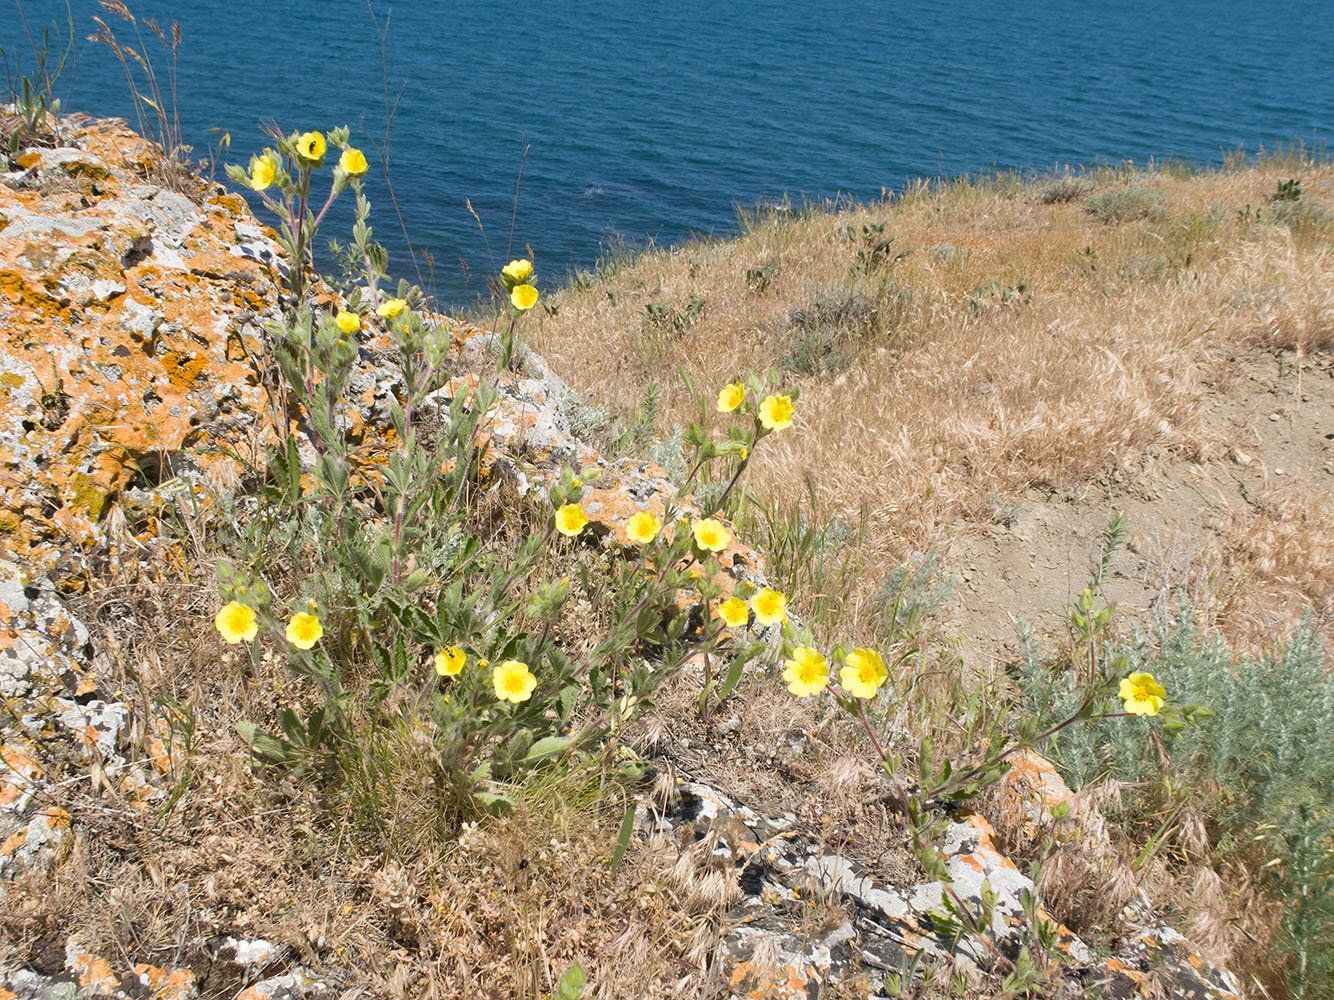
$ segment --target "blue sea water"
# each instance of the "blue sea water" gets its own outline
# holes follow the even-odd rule
[[[231,134],[230,160],[242,163],[265,142],[260,123],[276,120],[286,132],[349,124],[374,165],[385,138],[387,105],[396,109],[388,135],[393,187],[413,246],[432,255],[436,290],[445,303],[463,303],[482,293],[489,270],[529,245],[548,285],[589,264],[611,243],[666,245],[696,234],[726,235],[736,227],[735,208],[783,198],[876,197],[919,177],[952,176],[992,169],[1048,170],[1064,165],[1174,157],[1211,164],[1241,146],[1252,152],[1297,140],[1320,146],[1334,128],[1334,11],[1329,3],[1237,0],[987,2],[856,0],[678,0],[617,4],[584,0],[523,4],[364,0],[190,2],[129,0],[135,14],[181,23],[177,101],[184,134],[200,156],[222,128]],[[134,29],[90,0],[71,0],[79,40],[74,64],[56,88],[69,109],[134,118],[121,68],[106,49],[83,40],[98,13],[126,40]],[[371,182],[376,233],[390,248],[399,274],[410,266],[378,165]],[[0,48],[24,70],[32,64],[16,4],[0,1]],[[57,0],[21,0],[32,26],[65,14]],[[333,234],[346,234],[347,214],[332,217]],[[511,242],[511,218],[520,166],[523,170]]]

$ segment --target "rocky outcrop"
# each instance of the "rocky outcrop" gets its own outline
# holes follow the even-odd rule
[[[0,178],[0,634],[3,764],[0,768],[0,880],[51,870],[84,820],[65,808],[69,787],[106,788],[126,815],[146,817],[171,794],[174,766],[169,726],[101,685],[97,644],[61,600],[101,566],[161,543],[154,520],[175,492],[207,493],[237,483],[273,436],[260,358],[264,322],[278,318],[282,260],[275,244],[237,196],[200,180],[182,194],[148,182],[155,150],[119,124],[103,122],[64,128],[63,146],[25,150]],[[667,807],[641,809],[640,833],[698,846],[700,863],[723,872],[737,926],[726,937],[731,993],[755,997],[807,997],[823,985],[862,976],[871,992],[908,956],[919,952],[964,967],[991,967],[993,950],[1013,955],[1028,929],[1021,899],[1030,881],[997,848],[983,816],[961,816],[950,828],[945,847],[956,893],[977,904],[985,881],[998,896],[990,934],[949,943],[932,913],[941,906],[941,883],[900,885],[825,850],[794,816],[764,817],[700,782],[685,782]],[[528,356],[520,372],[497,379],[498,401],[483,427],[485,480],[524,495],[539,494],[569,465],[585,480],[584,508],[603,544],[625,543],[625,520],[638,509],[662,510],[675,491],[666,474],[648,462],[605,459],[573,432],[566,387],[539,357]],[[64,952],[41,969],[4,969],[0,997],[139,997],[179,1000],[200,996],[202,980],[238,983],[237,1000],[344,993],[284,949],[259,940],[220,941],[202,966],[171,968],[129,963],[109,942],[85,940],[69,927]],[[1165,984],[1172,995],[1231,999],[1240,992],[1227,974],[1209,967],[1181,937],[1148,915],[1131,919],[1135,933],[1114,959],[1096,959],[1072,933],[1059,935],[1072,981],[1101,984],[1107,996],[1149,995],[1148,983]],[[349,393],[346,427],[374,463],[397,383],[370,335]],[[457,347],[457,373],[428,403],[426,416],[491,378],[485,332],[441,317]],[[813,936],[804,928],[799,895],[811,885],[847,901],[850,918]],[[1037,786],[1013,785],[1040,818],[1070,793],[1040,760],[1015,773],[1038,774]],[[724,583],[764,581],[759,556],[736,538],[720,556]]]

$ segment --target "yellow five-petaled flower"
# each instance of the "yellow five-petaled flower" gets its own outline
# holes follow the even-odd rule
[[[441,676],[454,676],[460,673],[466,663],[466,656],[463,650],[456,646],[447,646],[434,656],[434,664],[437,674]]]
[[[723,620],[730,627],[741,627],[746,625],[749,617],[749,609],[746,603],[736,596],[731,596],[722,602],[716,610],[715,614]]]
[[[361,150],[349,146],[341,154],[338,167],[347,175],[353,177],[359,177],[368,171],[368,163]]]
[[[783,678],[792,694],[802,698],[821,692],[826,686],[830,677],[826,658],[812,647],[803,647],[794,648],[792,659],[785,660],[785,668]]]
[[[309,613],[302,612],[293,615],[286,628],[286,639],[295,647],[302,650],[310,650],[323,635],[323,629],[318,617]]]
[[[719,552],[725,549],[731,540],[731,536],[724,526],[717,520],[712,518],[706,518],[695,522],[692,527],[692,533],[695,540],[700,549],[710,552]]]
[[[1156,716],[1165,702],[1166,691],[1149,672],[1133,672],[1128,676],[1120,681],[1118,696],[1124,701],[1125,710],[1130,714]]]
[[[560,533],[569,537],[573,537],[579,534],[589,521],[581,506],[572,503],[561,506],[556,513],[556,528]]]
[[[786,619],[786,599],[781,592],[765,587],[756,591],[750,599],[750,606],[755,613],[757,623],[765,627],[782,624]]]
[[[268,188],[276,178],[278,170],[278,163],[271,150],[266,150],[262,156],[252,158],[249,175],[249,184],[253,190],[262,191]]]
[[[376,310],[377,316],[388,319],[393,319],[400,315],[407,307],[407,301],[401,298],[390,298],[381,303]]]
[[[517,259],[509,262],[502,270],[502,274],[511,282],[517,285],[526,284],[533,275],[533,265],[529,259]]]
[[[785,429],[791,425],[795,412],[795,406],[791,398],[785,395],[770,395],[761,402],[759,409],[759,416],[762,426],[770,431]]]
[[[746,391],[744,385],[738,381],[725,385],[718,395],[716,407],[719,413],[731,412],[737,409],[744,400]]]
[[[317,163],[323,159],[327,148],[325,138],[321,132],[312,131],[302,134],[297,141],[298,154],[304,159],[313,163]]]
[[[526,311],[530,309],[537,303],[539,296],[538,290],[533,285],[524,283],[514,287],[510,294],[511,303],[518,311]]]
[[[492,679],[496,695],[499,699],[517,704],[529,699],[536,686],[536,679],[525,663],[515,660],[506,660],[494,667]]]
[[[350,335],[359,331],[361,326],[359,314],[340,309],[335,316],[335,324],[342,333],[346,335]]]
[[[253,609],[233,599],[222,607],[215,616],[215,627],[228,644],[237,644],[243,641],[250,641],[256,637],[258,629],[257,616]]]
[[[630,517],[626,523],[626,534],[628,539],[635,544],[642,545],[649,543],[655,538],[661,527],[659,520],[651,511],[639,511]]]
[[[856,648],[846,655],[845,663],[840,672],[840,682],[843,688],[855,697],[863,699],[873,698],[887,679],[887,673],[880,654],[868,648]]]

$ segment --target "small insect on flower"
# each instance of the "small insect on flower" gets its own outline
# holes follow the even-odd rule
[[[695,540],[700,549],[710,552],[719,552],[725,549],[731,540],[730,534],[720,522],[712,518],[705,518],[694,523],[692,527],[692,533]]]
[[[747,624],[749,616],[749,609],[746,603],[738,597],[732,596],[723,601],[715,611],[715,615],[721,618],[730,627],[742,627]]]
[[[740,381],[727,384],[718,394],[716,407],[719,413],[731,412],[737,409],[744,400],[746,391],[744,386]]]
[[[293,615],[286,628],[286,637],[289,643],[301,650],[310,650],[323,635],[323,629],[319,620],[315,615],[302,612]]]
[[[1128,676],[1120,681],[1118,695],[1124,702],[1125,709],[1129,714],[1156,716],[1165,702],[1166,691],[1149,672],[1133,672]]]
[[[266,150],[264,154],[258,157],[252,157],[248,179],[251,189],[258,191],[262,191],[266,189],[275,181],[278,170],[278,164],[276,158],[271,150]]]
[[[531,261],[527,259],[517,259],[509,262],[502,270],[502,275],[515,285],[520,285],[528,283],[534,273]]]
[[[582,508],[577,504],[564,504],[556,513],[556,528],[561,534],[571,537],[578,535],[587,524],[588,519]]]
[[[301,135],[297,141],[297,150],[300,157],[317,165],[324,157],[327,147],[325,138],[321,132],[308,132]]]
[[[812,647],[796,647],[793,652],[793,658],[786,660],[783,678],[792,694],[798,697],[806,697],[821,692],[826,686],[830,677],[826,658]]]
[[[335,324],[340,331],[346,335],[351,335],[358,332],[361,327],[361,323],[359,315],[350,311],[340,310],[335,316]]]
[[[530,309],[538,302],[539,292],[532,284],[518,284],[510,293],[510,299],[513,306],[520,311],[526,311]]]
[[[783,594],[770,588],[764,587],[755,592],[750,599],[750,606],[755,613],[757,623],[765,627],[782,624],[786,619],[786,600]]]
[[[857,698],[866,699],[873,698],[887,679],[887,673],[880,654],[868,648],[856,648],[847,655],[845,663],[840,672],[840,684],[850,693]]]
[[[536,686],[536,679],[524,662],[513,660],[504,660],[493,669],[493,685],[498,699],[516,704],[529,700]]]
[[[362,151],[352,147],[347,147],[340,156],[339,167],[346,175],[353,177],[360,177],[368,171],[368,163]]]
[[[657,517],[650,511],[639,511],[628,519],[626,523],[626,533],[629,540],[638,545],[643,545],[652,541],[660,531],[661,525]]]
[[[237,601],[233,600],[222,607],[215,616],[215,627],[229,645],[255,639],[258,631],[257,616],[253,609]]]
[[[377,316],[387,319],[392,319],[397,317],[407,308],[407,304],[406,300],[399,298],[390,298],[383,302],[377,307],[376,312]]]
[[[437,674],[441,676],[454,676],[460,673],[466,662],[466,656],[463,650],[456,646],[447,646],[434,656],[434,664]]]
[[[763,427],[771,431],[785,429],[791,425],[795,412],[795,406],[791,398],[785,395],[772,395],[765,398],[760,404],[759,413],[760,421]]]

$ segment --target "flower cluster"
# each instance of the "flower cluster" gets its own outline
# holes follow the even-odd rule
[[[839,673],[838,684],[846,694],[858,699],[868,700],[876,697],[889,677],[881,654],[869,648],[857,648],[845,653],[841,647],[834,651],[835,661],[843,663]],[[797,697],[806,697],[823,692],[830,685],[830,667],[827,658],[813,647],[803,645],[793,647],[789,658],[785,659],[783,678],[790,692]]]
[[[228,174],[235,182],[262,194],[276,185],[285,192],[293,188],[298,175],[319,169],[323,165],[331,141],[341,149],[334,173],[334,194],[350,181],[357,181],[368,172],[369,164],[362,150],[348,144],[348,129],[333,129],[328,136],[318,131],[310,131],[279,138],[276,151],[272,146],[251,157],[247,170],[228,165]]]
[[[527,259],[516,259],[509,262],[501,271],[501,283],[508,295],[513,308],[519,312],[524,312],[536,305],[540,295],[534,284],[534,270],[531,261]]]
[[[237,600],[232,600],[219,609],[214,620],[216,629],[227,643],[234,645],[255,640],[259,631],[259,619],[255,609]],[[311,650],[325,633],[312,604],[310,611],[296,613],[291,616],[285,630],[285,637],[292,646],[303,651]]]

